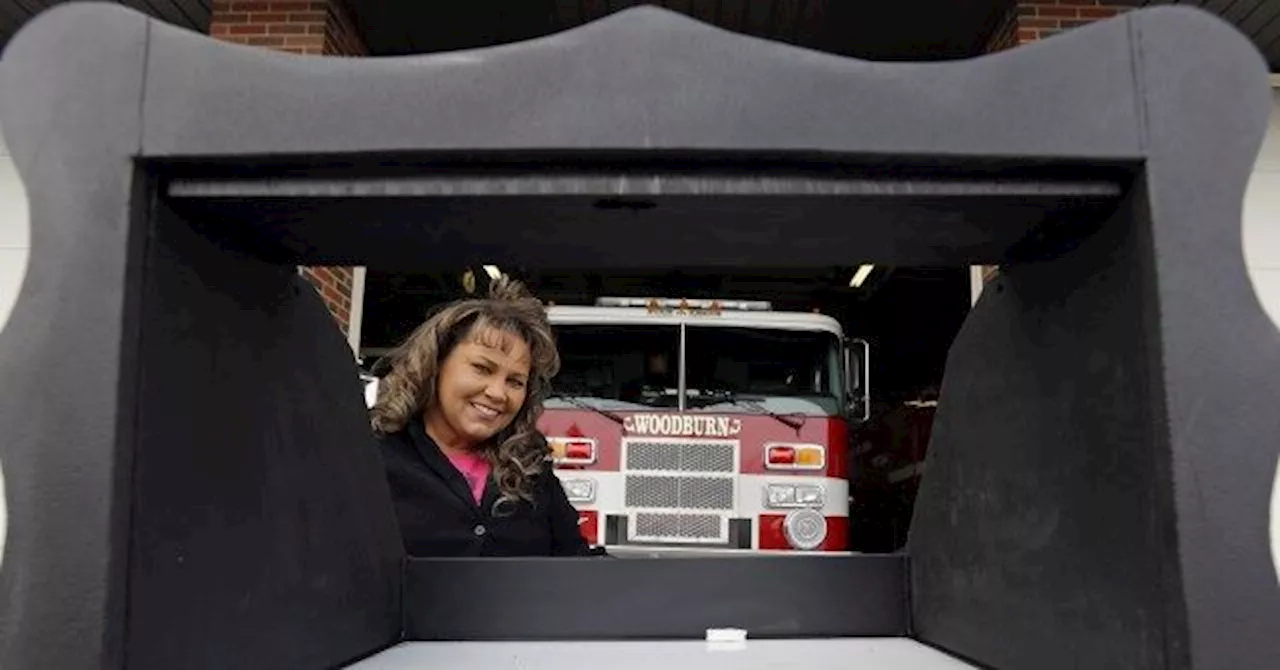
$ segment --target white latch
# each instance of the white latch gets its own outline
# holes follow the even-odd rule
[[[709,649],[716,650],[735,650],[744,649],[746,645],[747,633],[746,629],[730,628],[715,628],[706,630],[706,639]]]

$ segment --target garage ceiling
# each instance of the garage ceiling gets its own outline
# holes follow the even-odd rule
[[[969,57],[980,53],[998,20],[1014,0],[668,0],[648,3],[638,0],[343,0],[351,9],[373,55],[433,52],[490,45],[535,37],[563,30],[638,4],[657,4],[735,31],[791,43],[823,51],[875,60],[934,60]],[[1197,5],[1235,24],[1263,51],[1273,72],[1280,72],[1280,0],[1103,0],[1104,4],[1141,6],[1163,4]],[[212,0],[114,0],[185,28],[207,33]],[[6,43],[19,26],[41,10],[68,0],[0,0],[0,44]]]

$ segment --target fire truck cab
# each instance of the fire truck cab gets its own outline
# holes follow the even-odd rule
[[[557,336],[563,366],[538,424],[552,446],[557,473],[580,516],[580,529],[589,543],[617,553],[772,552],[845,552],[849,546],[848,423],[865,418],[869,396],[866,342],[847,341],[837,320],[817,313],[775,311],[764,301],[600,298],[594,306],[549,306],[548,313]]]

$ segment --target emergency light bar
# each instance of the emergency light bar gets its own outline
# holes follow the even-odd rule
[[[647,298],[636,297],[599,297],[596,302],[596,306],[609,307],[633,307],[653,309],[670,309],[720,311],[724,310],[745,311],[772,311],[772,304],[768,301],[700,299]]]

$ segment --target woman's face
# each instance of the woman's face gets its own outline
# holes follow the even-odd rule
[[[494,329],[487,329],[463,338],[443,360],[438,374],[435,405],[428,410],[427,423],[437,439],[447,442],[443,446],[458,448],[471,448],[489,439],[509,425],[523,405],[526,396],[531,363],[531,354],[528,344],[518,336]]]

